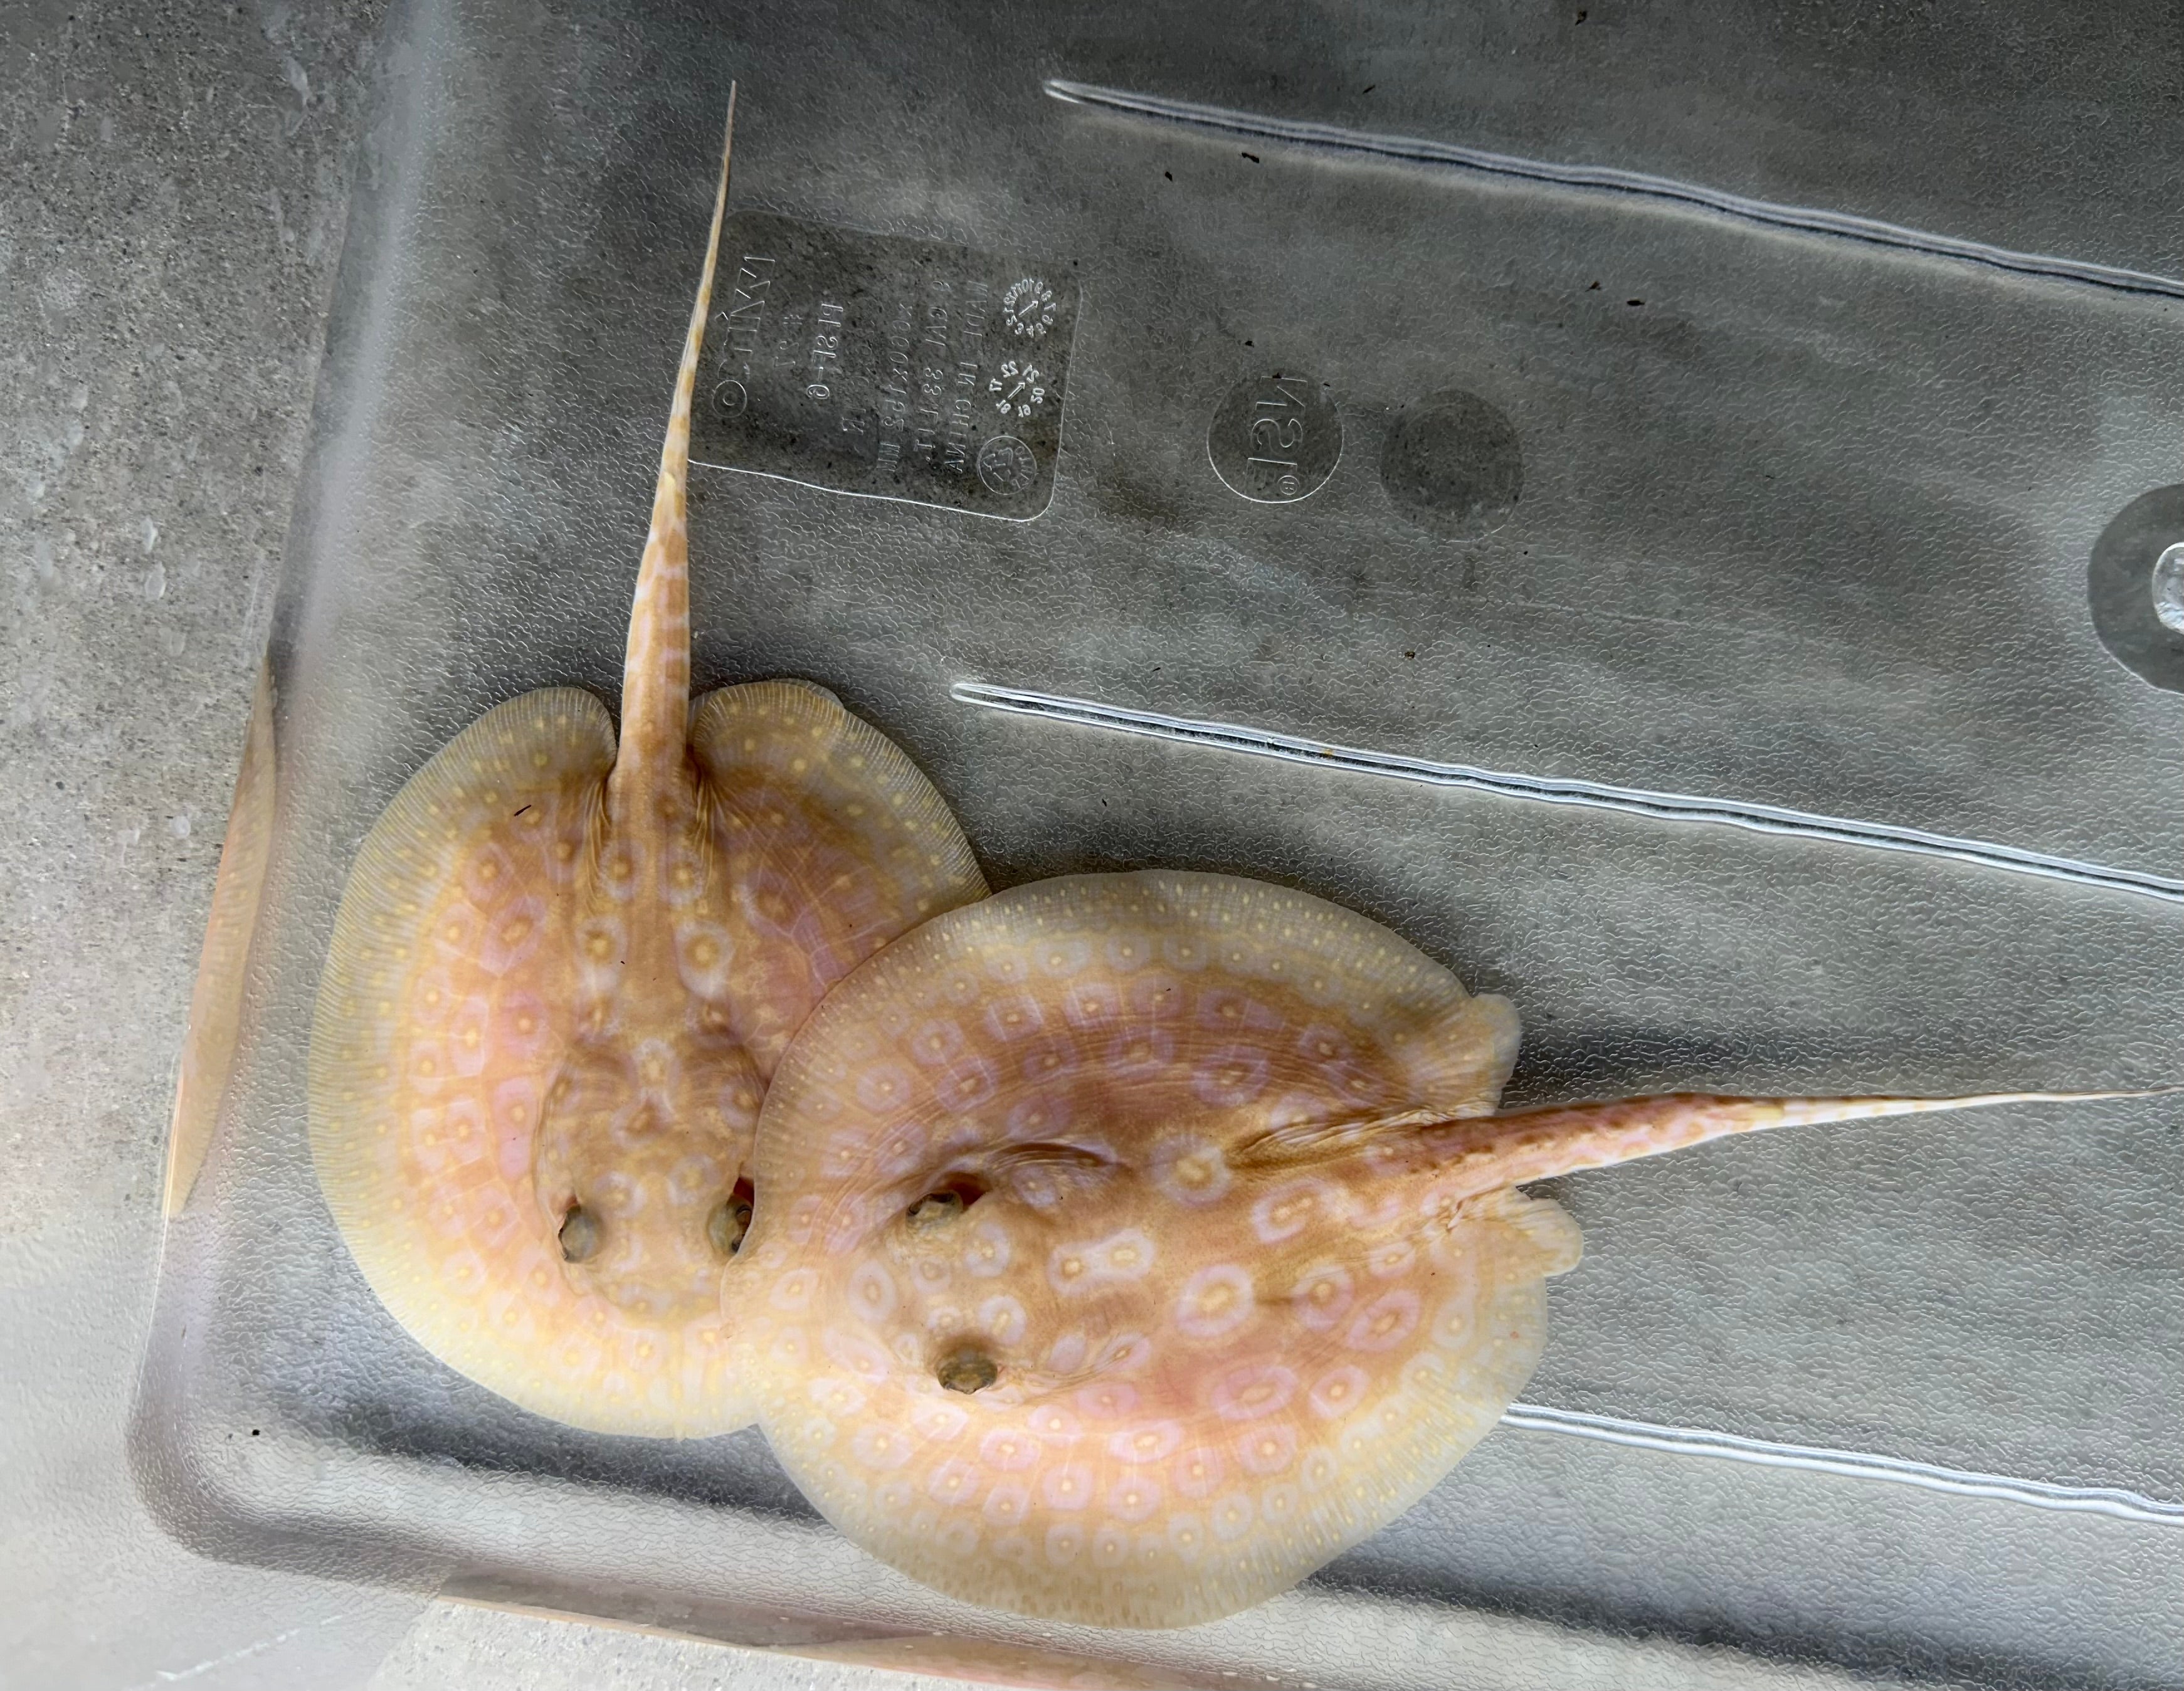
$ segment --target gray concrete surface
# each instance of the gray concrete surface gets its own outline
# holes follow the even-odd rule
[[[44,1691],[164,1685],[305,1688],[851,1686],[867,1676],[701,1645],[554,1623],[210,1563],[168,1543],[142,1511],[128,1477],[122,1444],[159,1244],[159,1193],[170,1090],[256,664],[269,620],[342,242],[352,143],[381,10],[376,0],[196,5],[15,0],[0,6],[0,700],[6,731],[1,774],[0,1149],[13,1175],[0,1233],[0,1685]]]

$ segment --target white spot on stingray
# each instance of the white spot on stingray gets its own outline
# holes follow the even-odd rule
[[[1291,1291],[1290,1302],[1300,1322],[1316,1331],[1329,1331],[1346,1316],[1354,1299],[1353,1281],[1347,1270],[1337,1264],[1322,1263],[1306,1269]]]
[[[1072,1512],[1086,1507],[1091,1500],[1095,1482],[1091,1466],[1080,1463],[1064,1463],[1044,1471],[1039,1480],[1041,1499],[1050,1509]]]
[[[1172,1482],[1178,1494],[1201,1499],[1212,1494],[1222,1484],[1226,1468],[1217,1451],[1207,1446],[1195,1446],[1178,1457],[1170,1471]]]
[[[985,1435],[979,1445],[981,1460],[985,1466],[1000,1471],[1017,1471],[1029,1467],[1037,1460],[1042,1448],[1038,1436],[1018,1428],[998,1427]]]
[[[1063,1295],[1072,1295],[1101,1287],[1135,1282],[1149,1273],[1157,1255],[1153,1240],[1140,1229],[1127,1227],[1101,1239],[1055,1247],[1050,1254],[1047,1275],[1050,1284]]]
[[[1106,1447],[1109,1454],[1118,1460],[1135,1466],[1166,1460],[1181,1448],[1184,1438],[1181,1423],[1171,1419],[1123,1428],[1110,1436]]]
[[[1295,1048],[1298,1053],[1313,1064],[1329,1066],[1347,1064],[1354,1055],[1353,1043],[1340,1030],[1328,1023],[1315,1023],[1304,1029],[1298,1037]]]
[[[1388,1350],[1402,1343],[1418,1326],[1421,1302],[1416,1292],[1406,1287],[1385,1292],[1359,1310],[1351,1321],[1343,1336],[1345,1343],[1352,1349],[1379,1352]]]
[[[838,1420],[855,1415],[865,1405],[866,1395],[861,1388],[850,1379],[838,1376],[822,1376],[811,1381],[807,1389],[811,1401],[831,1417]]]
[[[1005,1042],[1011,1042],[1029,1037],[1044,1026],[1044,1012],[1036,998],[1028,994],[1013,994],[999,999],[989,1006],[984,1018],[987,1029],[994,1038]]]
[[[992,1098],[998,1090],[998,1074],[992,1064],[975,1056],[963,1060],[949,1069],[934,1084],[935,1095],[950,1110],[960,1111],[973,1109]]]
[[[1254,1231],[1261,1243],[1271,1245],[1291,1238],[1315,1222],[1327,1222],[1339,1214],[1339,1194],[1325,1181],[1306,1178],[1291,1181],[1268,1193],[1254,1205],[1251,1215]]]
[[[1156,1076],[1166,1071],[1175,1060],[1176,1043],[1173,1035],[1167,1029],[1157,1027],[1148,1028],[1139,1026],[1117,1033],[1107,1041],[1100,1060],[1102,1071],[1111,1078],[1124,1080]]]
[[[914,1407],[910,1416],[911,1425],[920,1436],[933,1442],[944,1443],[957,1438],[969,1423],[969,1412],[957,1403],[948,1401],[939,1396],[936,1388],[934,1396]]]
[[[861,1264],[853,1272],[849,1283],[850,1303],[866,1321],[878,1323],[892,1314],[897,1304],[898,1293],[892,1278],[878,1263],[868,1261]]]
[[[963,1252],[964,1266],[969,1273],[980,1277],[994,1277],[1006,1271],[1013,1254],[1007,1232],[997,1223],[985,1221],[977,1223]]]
[[[1234,1447],[1240,1465],[1253,1474],[1264,1477],[1284,1472],[1294,1461],[1297,1441],[1295,1429],[1285,1421],[1270,1421],[1247,1429],[1236,1438]]]
[[[883,1425],[866,1425],[857,1429],[850,1441],[851,1452],[855,1458],[866,1467],[877,1470],[891,1470],[901,1467],[909,1460],[912,1453],[911,1443],[900,1430]]]
[[[455,1007],[454,1023],[448,1031],[448,1065],[464,1079],[476,1079],[485,1069],[485,1061],[492,1054],[492,1045],[487,1038],[487,1022],[492,1016],[492,1009],[481,996],[473,996]]]
[[[1011,1479],[997,1482],[988,1492],[981,1507],[981,1514],[989,1523],[1000,1527],[1012,1527],[1021,1524],[1030,1512],[1031,1497],[1028,1487],[1022,1482]]]
[[[1022,1054],[1018,1070],[1025,1082],[1037,1085],[1061,1081],[1077,1072],[1081,1060],[1073,1043],[1050,1036],[1039,1041]]]
[[[1079,972],[1090,963],[1091,948],[1089,942],[1072,939],[1045,942],[1034,948],[1034,960],[1040,972],[1052,978],[1067,978]]]
[[[1335,1419],[1347,1415],[1363,1404],[1371,1384],[1368,1375],[1354,1365],[1341,1365],[1323,1374],[1309,1390],[1308,1400],[1314,1411],[1323,1418]]]
[[[928,1485],[928,1493],[934,1501],[950,1506],[967,1506],[977,1502],[980,1488],[977,1474],[971,1465],[961,1460],[950,1459],[943,1462],[934,1470]]]
[[[1446,1299],[1435,1315],[1433,1330],[1434,1342],[1446,1348],[1461,1350],[1470,1347],[1476,1320],[1474,1288],[1467,1288]]]
[[[678,974],[687,991],[703,998],[720,998],[726,995],[735,954],[734,941],[726,928],[711,923],[687,922],[678,925],[675,933]]]
[[[1064,1018],[1073,1026],[1083,1028],[1098,1027],[1111,1022],[1121,1010],[1122,998],[1119,990],[1112,985],[1086,983],[1072,987],[1062,996]]]
[[[903,1121],[894,1126],[873,1149],[873,1163],[880,1173],[889,1178],[900,1178],[923,1160],[929,1140],[926,1129],[915,1121]]]
[[[1103,956],[1109,967],[1117,972],[1127,973],[1141,968],[1150,958],[1150,948],[1145,941],[1139,937],[1117,935],[1108,937],[1103,944]]]
[[[1021,1340],[1027,1327],[1027,1316],[1023,1305],[1015,1298],[1006,1294],[998,1294],[984,1300],[978,1307],[978,1319],[980,1328],[996,1343],[1012,1344]]]
[[[1220,1147],[1212,1140],[1195,1134],[1178,1134],[1162,1139],[1153,1146],[1149,1160],[1149,1174],[1157,1191],[1174,1201],[1191,1207],[1215,1203],[1229,1190],[1233,1178]]]
[[[1179,977],[1165,971],[1155,971],[1135,976],[1128,983],[1128,999],[1132,1011],[1140,1019],[1171,1019],[1181,1015],[1184,1004],[1184,984]]]
[[[1204,1551],[1207,1531],[1202,1520],[1195,1513],[1171,1514],[1166,1527],[1165,1538],[1167,1548],[1187,1565],[1195,1563]]]
[[[1134,1524],[1148,1520],[1159,1510],[1163,1499],[1160,1486],[1148,1476],[1127,1474],[1110,1485],[1104,1502],[1109,1513],[1121,1521]]]
[[[1279,1411],[1287,1406],[1295,1393],[1298,1382],[1295,1371],[1281,1365],[1254,1362],[1228,1370],[1215,1378],[1209,1396],[1211,1405],[1222,1418],[1231,1421],[1254,1420]]]
[[[1111,1570],[1123,1566],[1128,1558],[1130,1544],[1129,1536],[1118,1524],[1104,1521],[1093,1533],[1091,1540],[1092,1560],[1095,1566]]]
[[[1254,1287],[1249,1274],[1237,1265],[1223,1263],[1201,1269],[1186,1280],[1175,1305],[1174,1321],[1178,1329],[1190,1338],[1204,1340],[1219,1338],[1234,1332],[1249,1320],[1255,1307]]]
[[[883,1117],[905,1107],[912,1099],[914,1082],[910,1071],[894,1065],[877,1065],[861,1069],[854,1088],[858,1101],[866,1109]]]
[[[1061,1522],[1050,1527],[1045,1536],[1045,1546],[1047,1560],[1055,1567],[1072,1566],[1084,1552],[1088,1536],[1084,1527],[1077,1522]]]
[[[926,1310],[923,1324],[927,1331],[937,1336],[955,1333],[965,1324],[961,1310],[952,1303],[936,1303]]]
[[[1203,1102],[1217,1109],[1234,1109],[1253,1101],[1264,1089],[1270,1069],[1264,1054],[1247,1045],[1232,1045],[1203,1057],[1194,1071],[1191,1083],[1195,1094]]]
[[[916,1261],[913,1272],[922,1291],[929,1293],[944,1291],[952,1277],[950,1264],[939,1258],[926,1257]]]
[[[1252,1499],[1246,1494],[1238,1492],[1227,1494],[1214,1504],[1209,1511],[1210,1524],[1215,1537],[1224,1543],[1234,1543],[1251,1530],[1256,1514]]]
[[[1071,1115],[1067,1092],[1035,1093],[1019,1100],[1009,1111],[1006,1120],[1007,1134],[1017,1140],[1036,1140],[1053,1138],[1068,1126]]]
[[[1137,1407],[1140,1397],[1135,1388],[1120,1382],[1104,1382],[1081,1388],[1073,1397],[1079,1413],[1091,1421],[1112,1421],[1130,1415]]]
[[[874,1383],[884,1381],[892,1371],[889,1352],[872,1340],[830,1325],[822,1334],[822,1349],[835,1365],[858,1377]]]
[[[922,1065],[936,1065],[951,1062],[961,1054],[965,1046],[965,1037],[960,1024],[951,1020],[937,1019],[921,1025],[908,1042],[911,1057]]]
[[[586,1207],[604,1212],[610,1216],[627,1218],[641,1213],[646,1207],[646,1193],[641,1182],[617,1169],[597,1176],[586,1197]],[[454,1113],[452,1107],[449,1113],[452,1121]]]

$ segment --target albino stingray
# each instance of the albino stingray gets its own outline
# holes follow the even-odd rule
[[[1579,1261],[1578,1229],[1556,1204],[1519,1193],[1518,1184],[1766,1126],[1960,1107],[2008,1099],[1744,1099],[1683,1095],[1492,1115],[1518,1043],[1518,1018],[1377,924],[1313,897],[1227,876],[1149,872],[1066,878],[1021,887],[939,918],[893,944],[836,989],[799,1034],[775,1076],[759,1126],[758,1171],[766,1196],[739,1271],[764,1428],[787,1470],[826,1516],[859,1545],[950,1595],[1061,1621],[1148,1627],[1211,1620],[1280,1591],[1410,1506],[1492,1427],[1530,1372],[1543,1344],[1544,1280]]]
[[[725,149],[707,253],[680,367],[627,637],[621,739],[600,703],[577,689],[534,691],[499,706],[457,737],[410,779],[364,840],[344,894],[320,990],[309,1087],[314,1160],[328,1204],[358,1265],[389,1311],[424,1346],[463,1373],[534,1411],[599,1431],[688,1437],[734,1428],[751,1418],[723,1317],[723,1275],[751,1214],[750,1145],[763,1091],[787,1043],[830,985],[899,932],[986,891],[965,839],[940,798],[899,749],[815,686],[783,681],[723,688],[690,708],[685,492],[690,408],[728,183]]]

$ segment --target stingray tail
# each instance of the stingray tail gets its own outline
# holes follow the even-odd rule
[[[1452,1122],[1425,1132],[1435,1161],[1443,1171],[1471,1164],[1480,1169],[1482,1190],[1523,1183],[1681,1149],[1719,1138],[1771,1128],[2016,1104],[2079,1102],[2151,1096],[2169,1089],[2084,1093],[2009,1093],[1942,1098],[1746,1098],[1685,1093],[1537,1109]]]
[[[672,778],[685,754],[689,699],[690,652],[686,487],[691,414],[717,259],[730,173],[735,99],[732,85],[710,234],[675,387],[649,531],[632,604],[626,655],[620,748],[610,787],[610,806],[617,819],[632,815],[632,803]]]

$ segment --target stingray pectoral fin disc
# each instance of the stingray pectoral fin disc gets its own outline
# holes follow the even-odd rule
[[[760,1121],[757,1171],[765,1199],[748,1248],[749,1349],[766,1433],[791,1476],[848,1537],[917,1579],[967,1600],[1078,1623],[1161,1627],[1212,1620],[1281,1591],[1407,1508],[1494,1425],[1540,1354],[1545,1277],[1574,1262],[1575,1230],[1551,1203],[1462,1187],[1435,1147],[1433,1124],[1490,1109],[1515,1052],[1514,1015],[1374,923],[1306,894],[1230,877],[1155,872],[1067,878],[1013,889],[928,922],[874,958],[824,1001],[781,1063]]]
[[[653,1328],[571,1288],[557,1235],[565,1218],[543,1212],[534,1188],[535,1139],[547,1091],[570,1043],[573,1016],[575,890],[595,848],[604,784],[615,757],[615,733],[604,707],[586,693],[558,688],[527,693],[488,712],[409,781],[367,835],[349,874],[320,987],[310,1052],[309,1114],[314,1162],[329,1209],[364,1276],[390,1313],[421,1345],[461,1373],[531,1410],[596,1431],[680,1437],[732,1429],[750,1419],[720,1321]]]
[[[928,918],[984,897],[987,888],[967,842],[944,801],[900,747],[845,709],[832,693],[810,682],[785,679],[724,687],[705,696],[694,711],[689,743],[705,778],[715,875],[725,882],[736,978],[736,1030],[766,1077],[791,1037],[827,990],[884,944]]]

